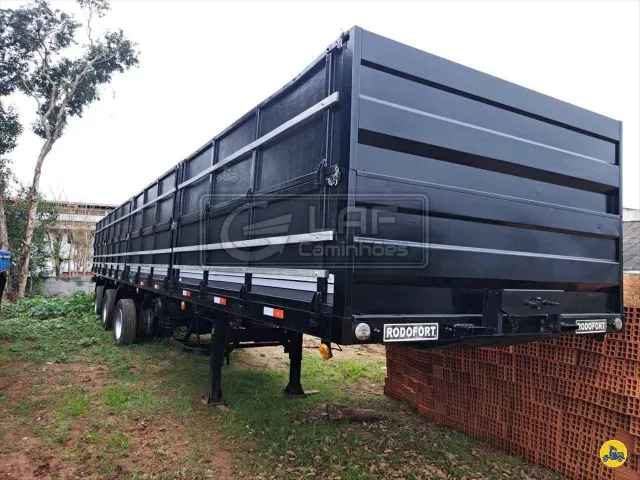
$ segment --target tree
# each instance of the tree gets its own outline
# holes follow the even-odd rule
[[[60,276],[62,272],[62,263],[69,259],[64,255],[63,248],[63,241],[65,237],[65,232],[57,228],[53,228],[47,232],[50,249],[50,258],[53,264],[54,272],[55,276]]]
[[[15,91],[17,83],[10,67],[13,62],[9,57],[9,52],[5,44],[5,30],[3,27],[0,31],[0,249],[9,250],[9,240],[7,228],[5,208],[5,199],[8,195],[10,185],[14,179],[10,164],[10,159],[4,157],[16,147],[18,138],[22,132],[22,127],[15,109],[10,105],[6,106],[3,101],[3,97],[7,97]],[[6,25],[7,16],[5,10],[0,10],[0,26]]]
[[[32,182],[27,195],[27,219],[18,262],[18,296],[24,295],[29,268],[33,235],[36,227],[39,196],[38,190],[43,163],[55,143],[63,133],[69,117],[81,117],[86,106],[99,99],[101,85],[107,85],[116,73],[122,73],[138,64],[136,45],[126,38],[121,30],[99,34],[94,31],[94,19],[104,17],[110,8],[107,0],[78,0],[87,18],[79,23],[74,16],[50,7],[48,0],[34,0],[31,4],[14,10],[4,9],[0,16],[4,24],[0,34],[0,50],[4,49],[3,58],[4,65],[0,71],[0,82],[10,83],[37,102],[37,118],[32,127],[34,132],[44,140],[36,162]],[[87,38],[80,43],[81,29]]]
[[[92,258],[94,238],[94,232],[93,225],[78,225],[70,234],[69,275],[83,275],[90,270],[92,262]]]
[[[17,143],[17,140],[22,131],[22,127],[18,119],[18,115],[11,106],[5,107],[0,97],[0,250],[9,250],[9,238],[7,229],[5,209],[5,198],[9,190],[9,186],[13,178],[13,174],[10,168],[10,160],[4,156],[14,149]],[[1,82],[0,83],[0,92],[2,91]]]
[[[47,232],[54,227],[58,219],[58,213],[54,204],[41,198],[38,203],[38,209],[36,215],[36,227],[32,236],[32,253],[27,276],[34,278],[43,274],[47,268],[50,257],[50,251]],[[6,199],[6,219],[9,238],[19,238],[25,230],[28,217],[28,209],[29,189],[19,185],[14,188],[15,192],[10,198]],[[13,258],[17,258],[21,249],[19,244],[12,243],[10,248]],[[17,295],[17,278],[14,277],[11,292],[12,296]]]

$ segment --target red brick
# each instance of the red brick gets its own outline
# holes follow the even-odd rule
[[[426,352],[399,346],[387,347],[387,379],[384,390],[387,395],[410,403],[424,416],[444,425],[451,426],[490,443],[507,452],[520,455],[535,463],[554,469],[572,479],[625,480],[638,478],[630,475],[640,471],[640,302],[640,276],[631,281],[625,277],[626,299],[633,301],[625,307],[625,329],[621,334],[609,335],[602,344],[587,336],[568,335],[554,340],[509,347],[468,348]],[[630,457],[623,468],[609,469],[601,462],[597,453],[602,441],[615,437],[627,445]]]
[[[614,470],[614,480],[640,480],[640,473],[629,468],[622,466],[624,467],[619,467]]]

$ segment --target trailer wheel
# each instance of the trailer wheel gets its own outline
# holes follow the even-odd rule
[[[103,307],[104,298],[103,297],[104,291],[104,287],[103,285],[101,286],[96,286],[95,290],[94,307],[94,313],[100,318],[101,314]]]
[[[137,322],[137,309],[134,300],[130,299],[120,299],[117,304],[114,315],[114,334],[116,345],[120,346],[129,344],[134,342],[136,336]]]
[[[138,333],[141,338],[148,338],[153,336],[154,322],[155,312],[152,308],[139,309],[138,320]]]
[[[101,321],[102,325],[105,330],[109,330],[112,328],[112,324],[115,307],[116,291],[115,289],[107,289],[104,293],[103,300]]]

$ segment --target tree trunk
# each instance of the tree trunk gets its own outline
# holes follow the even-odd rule
[[[4,192],[0,192],[0,250],[9,250],[9,242],[4,203]]]
[[[37,225],[37,212],[39,197],[38,192],[42,166],[44,160],[50,151],[54,141],[48,139],[45,142],[41,149],[34,171],[33,182],[29,190],[28,201],[28,213],[24,237],[23,236],[17,275],[17,297],[22,298],[25,294],[29,270],[31,242],[34,231]]]
[[[0,250],[10,250],[4,203],[4,191],[0,191]],[[9,297],[11,293],[10,290],[11,286],[9,280],[9,271],[4,272],[0,272],[0,285],[2,286],[0,289],[0,303],[5,292],[5,286],[10,287],[6,289],[7,296]]]
[[[52,259],[54,270],[55,276],[60,276],[61,266],[61,241],[60,234],[56,231],[52,231],[47,233],[49,240],[50,246],[52,253]]]

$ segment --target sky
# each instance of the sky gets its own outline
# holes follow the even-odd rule
[[[120,28],[139,45],[140,67],[116,77],[103,91],[101,100],[88,108],[82,119],[71,118],[65,133],[44,162],[40,190],[48,197],[76,201],[118,204],[132,196],[293,78],[343,32],[356,25],[393,39],[624,122],[623,131],[623,206],[640,209],[640,4],[637,0],[596,2],[508,1],[313,2],[309,1],[258,2],[236,1],[113,0],[110,14],[104,21],[105,27]],[[41,140],[26,129],[12,155],[15,173],[26,184],[30,183]],[[26,125],[35,117],[35,104],[29,98],[14,98]],[[72,0],[60,0],[53,4],[68,11],[74,7]],[[16,7],[22,2],[11,0],[0,0],[2,7]]]

